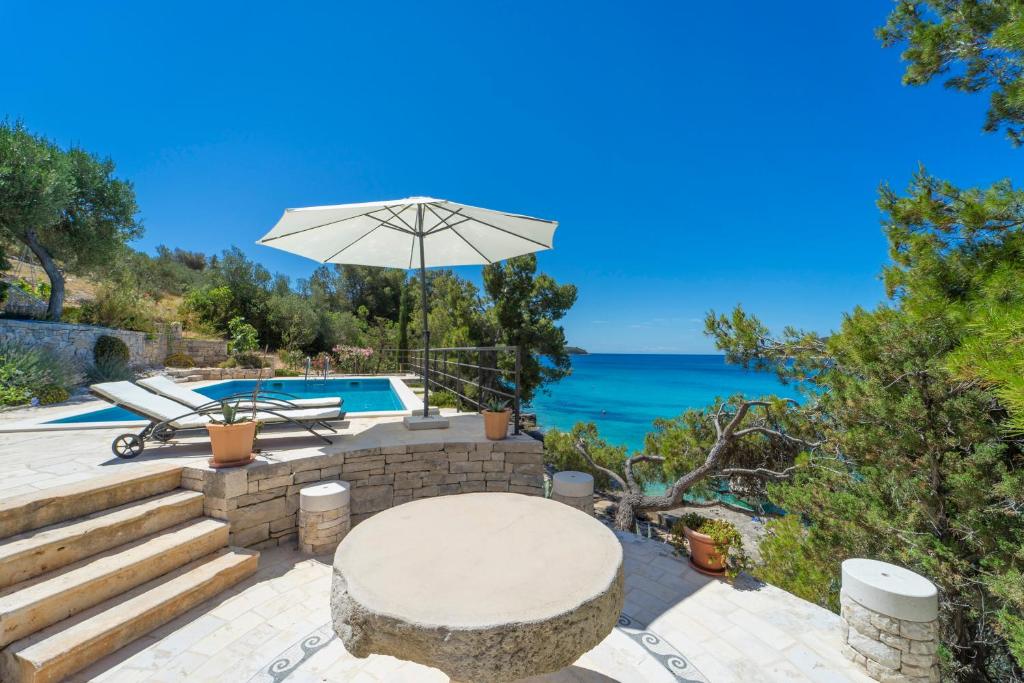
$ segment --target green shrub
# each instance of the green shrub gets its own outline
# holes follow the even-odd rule
[[[430,392],[429,402],[432,407],[459,408],[460,402],[457,396],[453,392],[443,391]]]
[[[95,300],[84,303],[79,316],[81,322],[113,328],[150,332],[154,331],[155,327],[152,320],[152,306],[148,304],[148,300],[131,287],[110,285],[103,285],[98,291]]]
[[[103,357],[96,360],[94,364],[86,370],[86,377],[91,384],[116,381],[134,381],[137,375],[128,365],[119,358],[113,357]]]
[[[281,361],[287,368],[298,371],[304,368],[306,354],[298,350],[282,350],[278,352],[278,356]]]
[[[233,355],[219,366],[223,368],[244,368],[249,369],[262,368],[268,366],[265,360],[258,354],[250,352],[238,353]]]
[[[166,356],[164,363],[166,367],[181,368],[193,368],[196,364],[194,360],[190,355],[183,353],[173,353]]]
[[[106,358],[110,358],[120,360],[123,364],[128,364],[130,360],[130,352],[124,341],[117,337],[109,335],[101,335],[97,340],[94,346],[93,355],[95,361]]]
[[[685,546],[684,527],[711,537],[714,544],[716,552],[725,559],[725,565],[726,575],[731,578],[735,577],[748,566],[749,560],[744,550],[742,536],[736,526],[727,520],[706,518],[696,513],[690,512],[685,514],[670,530],[670,541],[677,551],[684,552]]]
[[[274,371],[274,377],[295,377],[302,375],[297,371],[285,368],[279,368]]]
[[[259,348],[257,330],[240,316],[236,316],[229,321],[228,325],[230,341],[228,345],[229,351],[233,354],[240,354],[255,351]]]
[[[35,395],[41,405],[47,405],[61,403],[67,400],[70,396],[69,391],[64,387],[56,385],[46,385],[37,391]]]
[[[66,359],[43,347],[30,347],[11,342],[0,342],[0,404],[9,405],[18,405],[28,402],[37,391],[47,386],[67,387],[71,385],[75,371]]]

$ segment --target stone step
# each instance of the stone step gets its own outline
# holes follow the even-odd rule
[[[0,590],[93,555],[143,537],[201,515],[203,510],[203,493],[177,490],[88,515],[82,518],[31,531],[0,541]]]
[[[61,522],[175,489],[180,487],[181,465],[155,464],[126,468],[130,471],[95,478],[0,501],[0,539]]]
[[[9,645],[0,654],[0,680],[10,683],[52,683],[63,679],[191,609],[255,572],[259,556],[258,552],[235,548],[227,548],[211,554],[140,586],[126,593]]]
[[[200,518],[164,530],[140,540],[108,551],[12,587],[0,592],[0,648],[117,595],[226,546],[228,541],[228,523],[210,518]]]

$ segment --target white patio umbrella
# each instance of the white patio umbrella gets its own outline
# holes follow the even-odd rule
[[[429,387],[429,336],[427,314],[426,268],[489,264],[512,257],[552,248],[557,222],[470,206],[428,197],[412,197],[401,200],[288,209],[271,231],[256,243],[298,254],[323,263],[350,264],[420,270],[424,353],[423,360],[424,389],[423,416],[428,417]]]

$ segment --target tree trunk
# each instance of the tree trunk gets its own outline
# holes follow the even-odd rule
[[[44,246],[40,244],[34,230],[28,230],[24,241],[36,257],[50,280],[51,289],[47,312],[47,319],[54,321],[60,321],[62,314],[65,295],[65,280],[62,272]]]
[[[617,502],[617,507],[614,522],[615,529],[626,531],[631,531],[634,529],[637,506],[643,496],[633,493],[624,492],[620,499]]]

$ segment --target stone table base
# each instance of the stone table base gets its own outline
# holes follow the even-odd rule
[[[381,513],[355,528],[341,544],[335,558],[332,597],[333,626],[350,653],[360,657],[385,654],[435,667],[457,680],[478,682],[509,681],[563,669],[602,641],[615,625],[624,600],[622,550],[614,534],[598,522],[551,500],[514,494],[480,493],[416,501]]]

